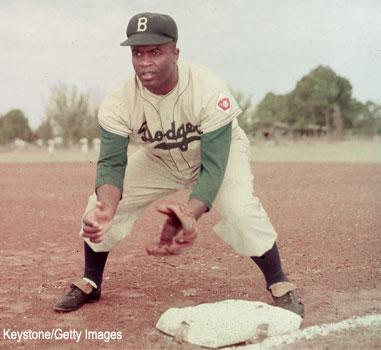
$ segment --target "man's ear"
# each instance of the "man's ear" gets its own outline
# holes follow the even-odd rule
[[[174,51],[173,52],[176,57],[177,60],[179,58],[179,54],[180,52],[179,48],[174,48]]]

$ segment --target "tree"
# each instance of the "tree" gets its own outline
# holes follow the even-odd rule
[[[37,137],[45,141],[45,142],[48,140],[54,138],[53,129],[48,119],[44,119],[39,126],[36,131],[36,133]]]
[[[364,104],[359,103],[356,108],[359,108],[359,112],[356,114],[356,118],[353,121],[353,126],[357,131],[359,133],[372,137],[377,134],[381,134],[381,106],[371,101],[368,101]]]
[[[298,81],[293,91],[285,95],[276,95],[272,93],[268,93],[258,105],[255,112],[255,118],[259,119],[262,125],[269,127],[278,122],[297,128],[326,127],[326,130],[332,130],[337,139],[341,139],[344,127],[350,127],[353,123],[353,119],[355,116],[353,109],[357,108],[353,102],[352,95],[352,87],[349,81],[345,78],[338,75],[329,67],[320,65]]]
[[[289,118],[288,107],[288,95],[277,95],[270,92],[264,98],[257,106],[255,110],[255,118],[259,120],[262,125],[270,126],[277,122],[290,122]],[[292,120],[291,123],[296,121]]]
[[[29,122],[22,111],[18,109],[13,109],[8,112],[0,118],[0,143],[4,144],[8,143],[12,141],[16,138],[19,138],[25,141],[29,142],[33,140],[34,135],[29,125]]]
[[[291,114],[304,115],[304,119],[305,124],[311,124],[325,126],[330,129],[332,124],[336,138],[341,139],[343,130],[345,123],[346,113],[351,105],[352,93],[352,87],[349,81],[345,78],[338,76],[331,68],[323,66],[319,66],[302,78],[296,85],[295,89],[292,92],[289,106]]]
[[[98,121],[98,108],[95,108],[89,115],[85,123],[85,135],[89,140],[90,141],[94,139],[95,138],[99,138],[100,136],[100,131]]]
[[[54,136],[61,136],[65,147],[71,143],[76,143],[83,137],[87,137],[86,133],[86,129],[89,124],[89,120],[92,118],[90,110],[89,97],[89,93],[79,93],[75,86],[69,88],[65,85],[60,83],[52,88],[49,101],[46,107],[46,119],[52,128]]]
[[[238,104],[242,111],[242,114],[239,116],[238,121],[239,126],[243,128],[245,131],[250,132],[253,128],[256,122],[255,118],[254,117],[254,108],[250,100],[251,100],[251,96],[245,95],[244,93],[231,89],[234,98]]]
[[[352,87],[349,81],[345,78],[336,75],[336,94],[332,96],[330,101],[333,107],[333,121],[335,129],[335,135],[336,139],[342,139],[342,135],[344,127],[348,124],[348,120],[349,110],[351,105],[352,95]]]

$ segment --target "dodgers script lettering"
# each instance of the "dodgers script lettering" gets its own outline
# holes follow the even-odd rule
[[[181,124],[177,129],[174,120],[171,124],[171,128],[164,132],[160,130],[153,133],[149,129],[146,120],[140,128],[138,132],[142,141],[151,143],[155,142],[161,142],[161,143],[158,144],[153,148],[167,150],[177,148],[184,152],[188,150],[188,145],[192,142],[200,139],[200,135],[203,133],[200,131],[198,126],[193,125],[190,123]],[[174,142],[162,142],[165,138],[165,140],[173,140]]]

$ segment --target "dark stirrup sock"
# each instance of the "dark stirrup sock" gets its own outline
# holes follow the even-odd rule
[[[97,287],[100,288],[102,281],[104,268],[106,263],[109,252],[97,252],[93,251],[91,247],[85,242],[84,243],[85,266],[84,273],[84,277],[89,279],[96,283]]]
[[[279,253],[276,242],[275,242],[272,248],[263,255],[259,257],[252,256],[251,258],[257,265],[260,269],[264,275],[266,281],[267,289],[275,283],[279,282],[288,281],[288,280],[282,269]]]

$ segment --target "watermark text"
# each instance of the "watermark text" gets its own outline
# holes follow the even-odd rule
[[[52,340],[54,341],[67,340],[73,341],[77,343],[82,340],[100,340],[107,343],[114,340],[123,340],[123,334],[121,331],[107,330],[92,330],[86,329],[82,330],[70,329],[54,328],[47,330],[34,330],[30,329],[22,330],[17,330],[9,328],[4,328],[2,334],[4,340],[14,341],[19,343],[23,341]]]

